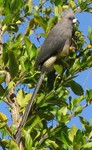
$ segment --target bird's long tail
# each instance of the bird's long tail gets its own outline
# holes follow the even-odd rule
[[[30,111],[35,98],[38,92],[44,78],[45,72],[41,72],[40,76],[34,91],[32,96],[30,100],[27,105],[26,109],[21,122],[19,127],[15,135],[15,140],[17,143],[18,145],[20,143],[21,133],[22,126],[23,128],[26,122]]]

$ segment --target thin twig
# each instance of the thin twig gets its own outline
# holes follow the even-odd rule
[[[48,138],[49,135],[48,132],[47,133],[42,135],[40,141],[39,140],[39,145],[41,145],[44,140]],[[53,127],[50,131],[51,132],[52,132],[60,126],[57,125]]]

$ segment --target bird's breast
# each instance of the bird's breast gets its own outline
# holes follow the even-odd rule
[[[69,55],[69,50],[71,43],[71,39],[67,39],[64,45],[63,49],[60,50],[57,56],[57,58]]]

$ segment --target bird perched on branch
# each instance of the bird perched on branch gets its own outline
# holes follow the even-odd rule
[[[72,36],[72,32],[73,26],[77,21],[73,12],[70,8],[67,8],[63,13],[62,19],[55,25],[49,33],[44,42],[42,46],[39,54],[38,55],[36,62],[37,65],[40,66],[41,73],[37,84],[33,93],[32,97],[29,102],[27,106],[23,117],[19,127],[16,133],[15,138],[16,142],[19,144],[21,136],[21,129],[25,124],[27,119],[33,103],[37,93],[39,89],[44,78],[45,72],[49,70],[52,67],[56,60],[63,56],[67,56],[69,53],[69,49],[71,45]]]

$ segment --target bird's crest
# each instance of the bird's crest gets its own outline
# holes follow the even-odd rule
[[[74,15],[73,11],[72,10],[69,6],[68,8],[64,9],[64,11],[62,13],[62,17],[69,15],[70,17],[70,15]]]

